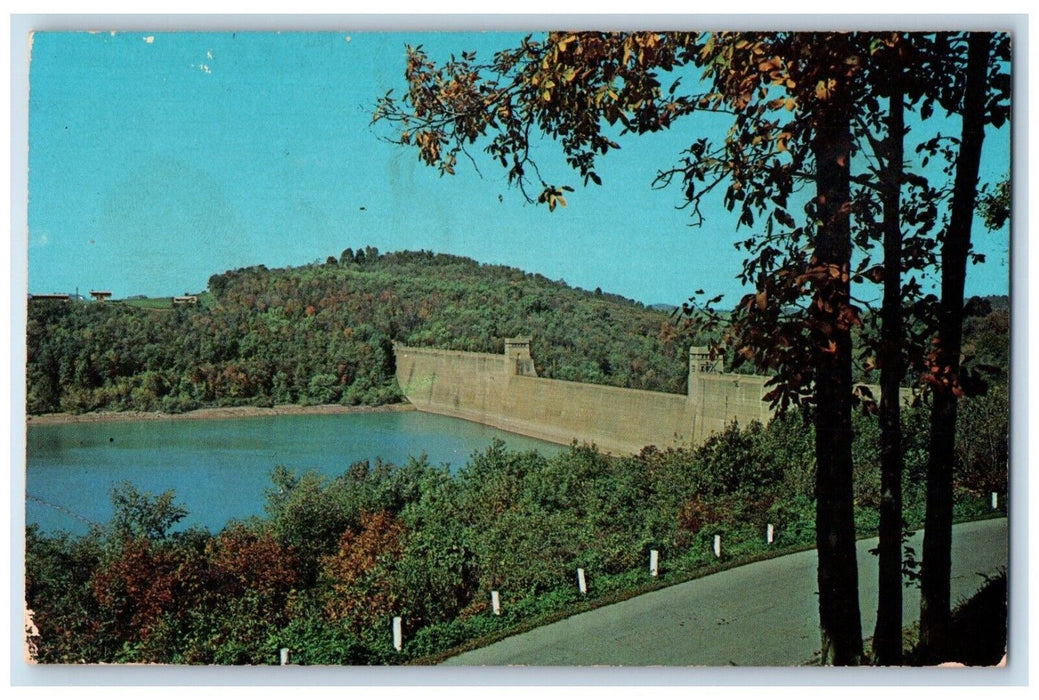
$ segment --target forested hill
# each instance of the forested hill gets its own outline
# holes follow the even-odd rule
[[[584,291],[512,268],[480,264],[467,258],[424,252],[379,253],[371,247],[329,258],[325,263],[277,270],[259,266],[214,275],[208,282],[215,304],[158,308],[115,302],[33,302],[28,309],[27,412],[140,410],[176,412],[206,406],[306,403],[381,404],[401,399],[394,377],[393,343],[498,353],[505,337],[532,334],[535,365],[541,376],[679,393],[685,392],[686,350],[691,340],[667,314],[615,295]]]

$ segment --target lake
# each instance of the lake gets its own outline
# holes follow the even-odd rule
[[[104,523],[111,517],[110,491],[125,480],[154,495],[174,488],[177,502],[190,512],[179,526],[201,525],[217,532],[231,519],[263,514],[264,494],[271,470],[280,464],[301,473],[312,469],[331,476],[342,474],[354,462],[367,459],[402,464],[410,457],[425,454],[433,465],[449,464],[454,471],[462,467],[473,452],[484,450],[497,437],[511,449],[556,453],[563,447],[461,420],[415,411],[316,415],[294,415],[207,420],[169,420],[29,426],[27,433],[26,522],[38,524],[44,531],[87,532],[90,523]]]

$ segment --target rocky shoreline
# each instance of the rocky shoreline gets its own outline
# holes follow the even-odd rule
[[[409,411],[416,410],[409,402],[379,406],[344,406],[336,404],[320,405],[283,405],[271,407],[259,407],[253,406],[204,408],[177,414],[158,412],[128,411],[122,412],[95,412],[79,414],[63,413],[56,413],[27,416],[27,423],[31,425],[49,425],[79,423],[94,423],[163,420],[211,420],[288,415],[320,415]]]

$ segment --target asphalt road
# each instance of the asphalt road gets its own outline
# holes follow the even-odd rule
[[[816,552],[812,550],[744,566],[694,580],[581,614],[445,660],[445,665],[482,666],[790,666],[807,663],[820,648],[816,591]],[[971,595],[985,583],[982,574],[992,574],[1008,566],[1007,519],[999,519],[959,525],[954,528],[952,598],[954,605]],[[876,538],[857,543],[863,636],[871,636],[875,622],[877,599],[877,558],[867,552],[877,543]],[[908,624],[919,615],[919,592],[915,587],[904,590],[904,619]],[[918,532],[909,545],[921,552],[922,533]]]

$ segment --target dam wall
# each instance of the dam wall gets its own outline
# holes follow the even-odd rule
[[[503,355],[395,346],[397,379],[406,397],[419,410],[465,419],[556,443],[587,442],[613,454],[634,454],[649,444],[664,448],[696,445],[734,420],[745,426],[755,420],[767,423],[772,414],[767,403],[761,401],[767,377],[717,373],[704,348],[692,348],[690,354],[688,395],[681,395],[565,381],[537,377],[529,352],[529,338],[507,339]]]
[[[510,377],[506,372],[507,358],[502,355],[418,348],[395,345],[396,377],[407,399],[419,410],[455,417],[497,427],[500,423],[503,399]]]

